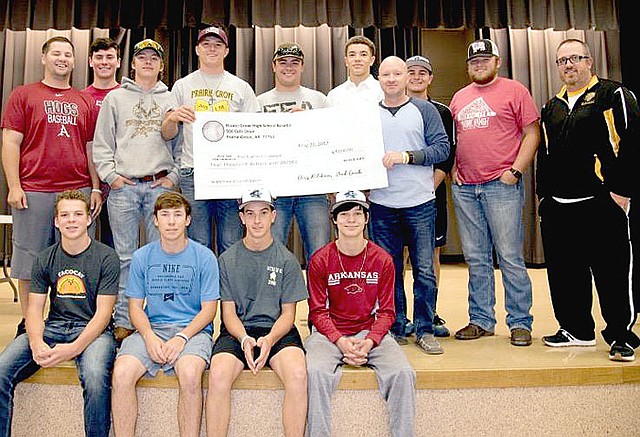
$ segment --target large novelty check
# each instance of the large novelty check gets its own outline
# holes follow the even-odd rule
[[[382,163],[384,148],[378,106],[343,108],[336,107],[289,113],[225,113],[221,112],[199,113],[193,127],[194,142],[194,179],[196,199],[220,199],[239,198],[244,190],[253,187],[263,187],[269,189],[274,196],[287,196],[329,193],[349,189],[364,190],[388,186],[387,173]]]

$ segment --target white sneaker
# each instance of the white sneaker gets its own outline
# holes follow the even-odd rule
[[[436,355],[443,354],[444,350],[433,334],[427,333],[421,336],[416,340],[416,344],[422,349],[424,353],[431,355]]]
[[[572,347],[574,346],[585,347],[596,346],[596,340],[582,340],[578,339],[570,334],[570,333],[563,329],[559,329],[556,334],[549,336],[543,336],[542,341],[543,339],[544,344],[551,347]]]

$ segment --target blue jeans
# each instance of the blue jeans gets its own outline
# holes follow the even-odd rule
[[[495,314],[495,282],[492,249],[496,252],[505,290],[506,323],[510,329],[521,328],[531,330],[533,318],[530,312],[532,304],[532,288],[523,257],[523,236],[522,213],[524,201],[524,190],[521,182],[511,185],[504,184],[499,179],[481,184],[461,185],[452,184],[452,192],[464,256],[469,268],[469,310],[470,322],[489,331],[493,331],[496,323]]]
[[[406,298],[404,287],[404,268],[403,249],[405,242],[408,247],[413,277],[414,314],[413,321],[415,332],[418,338],[426,333],[433,333],[433,320],[435,307],[436,283],[433,265],[433,255],[435,243],[435,220],[436,216],[435,199],[423,204],[407,208],[390,208],[371,202],[370,209],[371,218],[370,225],[370,234],[373,241],[384,249],[392,256],[395,268],[395,299],[396,319],[391,328],[396,335],[408,335],[410,331],[408,324]]]
[[[212,242],[212,224],[216,223],[216,248],[219,255],[243,237],[243,228],[239,218],[238,203],[236,199],[213,200],[195,200],[193,170],[192,168],[182,168],[180,185],[182,194],[188,199],[192,206],[191,223],[188,229],[188,234],[190,238],[209,248],[213,249]]]
[[[159,239],[159,234],[154,222],[154,205],[157,198],[163,193],[170,190],[160,186],[151,188],[152,182],[139,182],[134,185],[125,184],[121,189],[111,189],[107,202],[109,218],[112,230],[114,247],[120,261],[120,270],[118,299],[115,306],[114,317],[115,326],[121,326],[126,328],[133,329],[129,316],[128,305],[128,299],[124,294],[127,282],[131,260],[134,252],[140,245],[139,231],[140,221],[144,223],[145,234],[147,243]]]
[[[276,218],[274,225],[272,227],[272,234],[274,238],[286,245],[291,227],[293,218],[295,216],[303,241],[305,252],[305,257],[307,264],[310,257],[314,252],[329,242],[331,237],[331,224],[329,220],[329,205],[327,195],[308,195],[310,196],[290,197],[280,197],[275,200]]]
[[[87,436],[105,437],[109,435],[110,426],[111,394],[111,377],[115,354],[116,345],[111,331],[106,331],[96,339],[75,359],[83,392],[85,432]],[[0,356],[0,437],[10,437],[14,394],[17,383],[31,376],[40,368],[33,360],[27,334],[22,334],[10,343]],[[58,343],[69,343],[75,340],[85,328],[86,324],[78,322],[46,322],[44,332],[44,340],[50,347]]]

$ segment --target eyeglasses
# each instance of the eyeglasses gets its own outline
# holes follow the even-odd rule
[[[568,57],[562,57],[556,60],[556,64],[559,66],[563,66],[567,64],[567,62],[572,62],[570,63],[574,65],[580,62],[581,60],[591,58],[588,56],[576,55],[572,55]]]

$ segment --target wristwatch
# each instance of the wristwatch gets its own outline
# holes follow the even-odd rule
[[[516,179],[520,180],[522,177],[522,173],[518,170],[512,167],[509,170]]]

